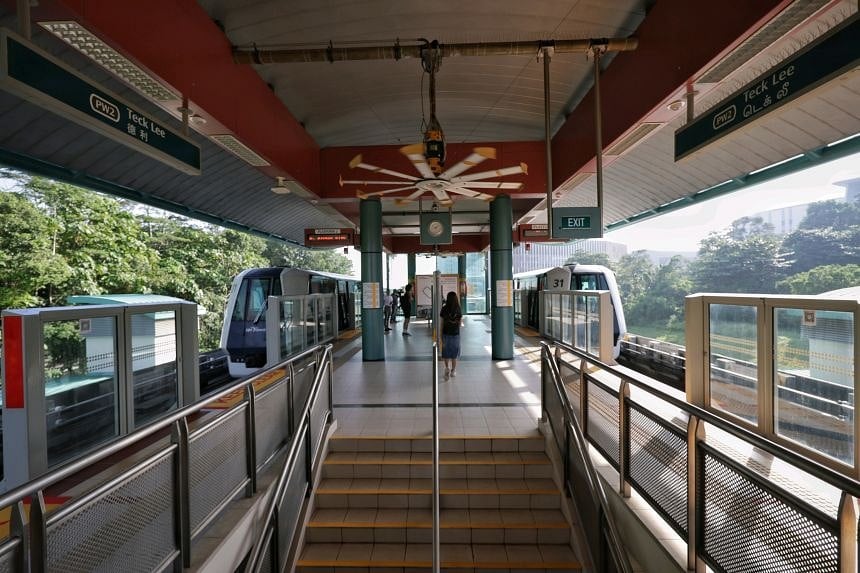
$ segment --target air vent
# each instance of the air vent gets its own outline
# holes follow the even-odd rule
[[[663,124],[657,123],[641,123],[628,135],[623,139],[604,151],[604,155],[612,155],[616,156],[621,155]]]
[[[212,135],[211,139],[224,148],[253,166],[260,167],[269,166],[270,164],[258,154],[242,143],[234,136],[230,134],[221,134],[217,135]]]
[[[832,0],[797,0],[760,29],[718,64],[705,73],[696,83],[719,83],[758,53],[763,51],[829,3]]]
[[[52,22],[40,22],[39,25],[69,45],[88,57],[135,89],[153,100],[162,102],[181,99],[179,95],[163,84],[153,78],[146,72],[126,58],[78,23],[74,21],[56,21]]]

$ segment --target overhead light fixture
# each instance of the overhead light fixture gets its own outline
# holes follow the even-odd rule
[[[686,107],[686,102],[683,100],[674,100],[668,104],[667,107],[668,110],[675,112],[679,111],[685,107]]]
[[[224,148],[253,166],[258,167],[268,166],[271,164],[248,147],[231,134],[217,134],[210,136],[212,140]]]
[[[155,79],[77,22],[73,21],[38,22],[46,30],[91,59],[140,92],[154,100],[162,102],[181,99],[179,95],[170,88]]]
[[[277,178],[277,182],[275,186],[271,188],[271,191],[276,194],[287,194],[291,193],[291,189],[286,186],[286,182],[284,177],[278,176]]]

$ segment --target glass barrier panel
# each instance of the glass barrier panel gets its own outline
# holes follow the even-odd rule
[[[586,334],[587,320],[587,295],[574,295],[574,342],[573,346],[577,349],[587,352],[587,338]]]
[[[91,449],[97,444],[119,434],[117,391],[118,387],[116,345],[116,317],[99,317],[46,322],[43,326],[44,358],[43,372],[46,418],[48,466],[52,466]]]
[[[321,330],[321,336],[320,340],[322,341],[331,339],[334,335],[334,324],[333,301],[333,297],[327,297],[321,300],[322,304],[323,312]]]
[[[309,297],[305,299],[305,310],[304,314],[305,322],[305,335],[306,349],[316,345],[317,326],[316,319],[317,317],[315,299]]]
[[[854,463],[854,321],[854,313],[790,308],[774,308],[774,341],[775,356],[774,371],[775,405],[774,420],[776,433],[850,465]]]
[[[561,331],[560,323],[561,307],[561,295],[557,293],[552,293],[548,296],[551,302],[550,309],[545,318],[548,323],[548,330],[552,339],[560,339]]]
[[[600,300],[598,296],[586,296],[585,300],[587,305],[586,309],[587,321],[587,333],[588,339],[587,352],[593,356],[600,356]]]
[[[708,312],[709,318],[709,369],[710,405],[715,408],[737,416],[755,424],[758,418],[757,407],[758,376],[757,307],[722,304],[710,304]]]
[[[514,305],[514,318],[515,324],[523,325],[522,318],[522,300],[521,302],[522,291],[516,290],[518,291],[514,291],[514,295],[513,299]],[[467,312],[468,314],[468,307]]]
[[[564,343],[571,344],[573,343],[573,323],[574,319],[573,310],[573,295],[569,294],[565,294],[562,298],[562,340]]]
[[[178,398],[179,376],[177,365],[177,323],[175,310],[132,314],[130,318],[131,323],[132,375],[134,410],[133,427],[139,427],[178,407]]]
[[[281,323],[280,354],[283,359],[302,350],[303,336],[301,322],[301,302],[297,300],[286,300],[281,302]]]

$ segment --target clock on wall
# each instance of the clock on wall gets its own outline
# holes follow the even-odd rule
[[[424,245],[452,244],[451,212],[430,212],[420,214],[420,243]]]

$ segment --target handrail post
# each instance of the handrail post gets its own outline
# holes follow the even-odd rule
[[[245,415],[246,429],[246,464],[249,482],[246,488],[246,497],[252,497],[257,490],[256,449],[256,410],[255,399],[256,393],[253,384],[249,384],[245,386],[245,397],[248,404]]]
[[[183,562],[183,567],[190,567],[191,561],[190,495],[189,458],[189,431],[186,417],[175,422],[171,430],[171,442],[177,445],[174,472],[174,480],[175,500],[174,509],[176,513],[175,522],[175,531],[176,539]]]
[[[584,436],[588,436],[588,389],[586,370],[586,362],[584,359],[580,361],[579,369],[580,377],[580,427]]]
[[[46,509],[43,491],[39,490],[35,498],[31,498],[30,519],[30,573],[43,573],[47,571],[47,538]]]
[[[432,398],[433,441],[432,448],[433,476],[433,491],[432,510],[433,514],[432,557],[433,573],[439,573],[441,565],[440,554],[440,480],[439,457],[439,425],[438,420],[439,400],[438,377],[438,361],[439,355],[438,344],[434,341],[433,346],[432,389],[433,387]]]
[[[843,491],[840,501],[838,513],[838,520],[840,527],[838,540],[839,546],[839,553],[840,573],[857,572],[857,545],[858,523],[857,499]]]
[[[701,527],[704,523],[704,504],[700,507],[699,475],[698,440],[703,437],[704,427],[700,419],[696,416],[691,415],[688,419],[687,432],[687,522],[688,529],[687,550],[687,570],[703,573],[705,569],[703,563],[698,557],[699,547],[703,540],[703,532]]]
[[[294,413],[295,403],[294,389],[295,387],[295,371],[294,362],[291,361],[288,366],[288,371],[287,404],[288,423],[289,437],[291,438],[295,435],[296,428],[295,411]]]
[[[27,571],[26,567],[30,546],[30,540],[28,539],[24,506],[23,501],[19,501],[9,508],[11,512],[9,533],[10,537],[18,537],[20,541],[20,546],[16,557],[11,563],[13,571]]]
[[[630,395],[630,386],[627,380],[622,380],[619,390],[619,490],[619,494],[628,499],[631,495],[631,490],[628,478],[629,474],[630,452],[630,433],[629,410],[628,402]]]

